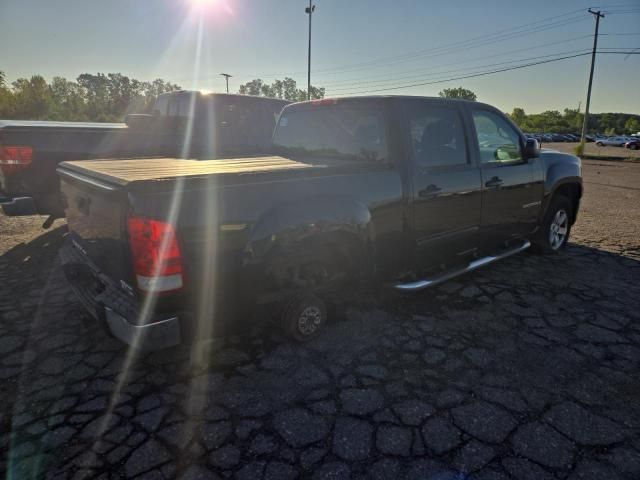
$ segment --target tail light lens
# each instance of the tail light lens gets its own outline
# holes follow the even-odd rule
[[[4,175],[8,176],[26,168],[32,163],[33,151],[30,146],[0,146],[0,169]]]
[[[135,217],[128,217],[128,224],[129,240],[132,256],[133,264],[137,285],[140,290],[148,292],[167,292],[180,289],[183,285],[183,266],[181,253],[174,229],[170,224],[157,220]]]

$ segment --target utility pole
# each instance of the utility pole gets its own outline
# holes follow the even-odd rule
[[[581,136],[581,144],[585,144],[585,138],[587,130],[589,113],[590,102],[594,69],[597,48],[599,24],[600,18],[604,18],[606,16],[600,12],[602,11],[594,11],[588,8],[588,12],[595,16],[596,21],[593,47],[589,80],[585,111]]]
[[[229,93],[229,78],[233,76],[232,75],[225,73],[220,73],[220,75],[225,77],[226,83],[226,93]]]
[[[310,78],[311,62],[311,35],[312,15],[315,9],[315,5],[311,4],[313,0],[309,0],[309,7],[305,8],[305,12],[309,15],[309,25],[308,48],[308,82],[307,97],[309,101],[311,98],[311,82]]]

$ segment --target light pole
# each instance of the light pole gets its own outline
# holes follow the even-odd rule
[[[226,93],[229,93],[229,78],[233,76],[232,75],[225,73],[220,73],[220,75],[225,77],[226,83]]]
[[[315,9],[315,5],[311,2],[314,0],[309,0],[309,7],[305,7],[305,11],[309,16],[309,25],[308,48],[308,83],[307,96],[309,101],[311,98],[311,83],[310,79],[311,59],[311,33],[312,15]]]

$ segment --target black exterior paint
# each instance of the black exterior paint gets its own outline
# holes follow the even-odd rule
[[[262,297],[269,265],[301,255],[313,256],[318,250],[339,248],[356,267],[356,273],[387,283],[407,275],[419,276],[422,271],[456,265],[475,255],[494,251],[515,238],[526,238],[535,234],[551,195],[564,185],[572,185],[576,210],[581,192],[580,159],[550,150],[513,165],[481,166],[470,111],[477,107],[501,113],[489,106],[470,102],[406,97],[369,97],[337,100],[347,102],[372,102],[385,111],[390,155],[389,164],[321,164],[300,171],[262,173],[232,177],[177,178],[171,181],[141,181],[122,187],[97,183],[88,176],[76,177],[64,164],[59,168],[71,236],[86,252],[90,261],[117,283],[134,286],[127,244],[126,217],[130,214],[160,219],[173,218],[185,260],[187,286],[172,299],[162,298],[156,310],[166,309],[167,314],[179,309],[185,319],[202,316],[203,298],[210,298],[217,308],[219,302],[240,296],[244,305]],[[469,165],[421,170],[413,166],[403,123],[403,106],[408,103],[447,105],[458,109],[463,119],[469,153]],[[92,199],[90,214],[83,213],[75,200],[78,196]],[[502,185],[486,185],[494,177],[500,177]],[[306,103],[289,105],[285,110],[298,108]],[[138,303],[143,298],[132,288]],[[525,137],[519,133],[523,150]]]

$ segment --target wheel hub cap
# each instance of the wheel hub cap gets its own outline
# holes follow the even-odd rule
[[[301,313],[298,319],[298,328],[300,332],[304,335],[310,335],[316,332],[322,321],[322,314],[320,309],[316,306],[307,306]]]
[[[568,229],[568,217],[567,213],[564,209],[560,209],[555,214],[550,226],[549,233],[549,242],[552,249],[556,250],[561,247],[566,238]]]

